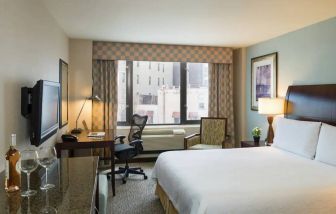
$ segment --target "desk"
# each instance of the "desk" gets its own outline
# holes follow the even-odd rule
[[[31,189],[37,190],[37,194],[30,197],[21,197],[20,191],[12,193],[6,193],[4,189],[4,171],[0,175],[0,213],[40,213],[42,208],[48,204],[52,207],[56,209],[58,213],[80,213],[87,214],[94,213],[95,202],[97,202],[98,180],[97,172],[98,168],[98,157],[80,157],[76,158],[65,158],[59,159],[52,165],[48,171],[48,181],[53,184],[55,184],[55,188],[45,191],[40,190],[41,182],[45,182],[45,169],[40,167],[30,175]],[[26,174],[22,173],[21,176],[21,190],[27,189]]]
[[[78,142],[59,142],[55,144],[56,151],[57,153],[57,157],[60,158],[61,156],[61,151],[64,150],[86,149],[104,148],[109,147],[111,152],[111,178],[112,192],[114,197],[115,195],[115,174],[114,147],[114,138],[112,130],[105,130],[105,136],[101,138],[95,138],[87,137],[88,133],[87,131],[83,131],[82,133],[76,135],[78,138]]]

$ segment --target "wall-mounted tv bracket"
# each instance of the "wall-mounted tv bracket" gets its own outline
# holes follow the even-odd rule
[[[32,88],[24,87],[22,87],[21,90],[21,113],[25,118],[29,118],[31,114],[32,108]]]

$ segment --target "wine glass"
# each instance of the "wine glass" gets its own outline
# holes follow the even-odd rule
[[[48,181],[48,169],[56,160],[56,151],[54,147],[43,147],[38,150],[38,161],[40,165],[46,169],[46,175],[45,184],[40,187],[43,190],[51,189],[52,188],[56,186],[53,184],[49,184]]]
[[[28,190],[21,192],[21,196],[26,197],[28,197],[36,194],[38,192],[35,190],[31,190],[30,187],[30,173],[34,171],[38,167],[37,158],[38,160],[38,155],[36,151],[34,150],[25,150],[21,152],[20,156],[20,170],[25,173],[27,174],[27,189]]]
[[[40,212],[40,213],[47,214],[57,214],[57,209],[49,205],[49,200],[48,189],[45,190],[46,198],[46,203],[45,205]]]

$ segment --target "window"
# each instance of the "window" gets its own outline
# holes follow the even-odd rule
[[[208,63],[187,63],[187,120],[200,120],[200,117],[204,117],[208,115]]]
[[[122,73],[122,83],[125,83],[126,77],[126,73]]]
[[[134,61],[119,61],[118,70],[119,74],[125,73],[126,83],[118,82],[118,125],[126,125],[133,114],[147,115],[148,119],[147,124],[174,124],[195,123],[199,122],[200,117],[207,116],[208,106],[208,64],[204,63],[193,63]],[[157,84],[152,84],[152,80],[157,80]],[[146,83],[148,80],[148,86]]]
[[[126,80],[126,61],[118,61],[118,108],[117,121],[119,122],[126,123],[126,104],[127,106],[126,97],[126,91],[127,85],[125,79],[124,81],[124,77]]]

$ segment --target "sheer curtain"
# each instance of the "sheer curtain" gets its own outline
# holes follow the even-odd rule
[[[224,117],[228,119],[227,132],[231,137],[230,145],[226,145],[224,146],[230,148],[234,147],[234,122],[233,99],[233,77],[232,64],[213,63],[209,65],[209,108],[208,117]]]
[[[117,86],[118,76],[117,65],[117,61],[109,60],[93,60],[93,64],[92,77],[93,81],[92,92],[93,95],[97,95],[101,98],[102,102],[93,102],[92,107],[92,129],[97,130],[103,130],[108,129],[112,130],[114,136],[116,135],[117,121],[118,98],[117,91],[118,87]],[[104,149],[104,157],[110,157],[110,149]],[[102,155],[102,150],[99,150],[99,154]]]

